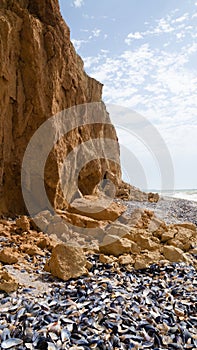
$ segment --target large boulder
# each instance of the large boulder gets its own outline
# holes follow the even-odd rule
[[[87,216],[96,220],[115,221],[126,209],[126,207],[118,203],[111,201],[109,198],[92,196],[85,196],[84,198],[80,198],[73,201],[69,206],[68,210],[69,212]]]
[[[52,252],[50,259],[47,262],[45,266],[45,270],[50,273],[54,276],[59,278],[65,281],[71,278],[75,278],[87,273],[86,264],[87,262],[86,257],[82,249],[79,247],[72,246],[61,243],[55,246]]]

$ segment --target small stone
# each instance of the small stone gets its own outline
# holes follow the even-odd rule
[[[193,235],[194,231],[186,228],[184,227],[179,226],[178,229],[178,233],[176,235],[176,239],[177,239],[184,244],[186,244],[189,240],[190,242],[190,240]]]
[[[30,256],[39,255],[43,256],[45,255],[43,251],[37,246],[36,246],[29,244],[24,244],[20,246],[21,250],[22,251]]]
[[[27,231],[30,230],[30,224],[29,220],[27,216],[22,216],[16,220],[16,224],[17,228],[23,231]]]
[[[33,227],[35,229],[39,231],[41,230],[41,231],[45,232],[47,231],[47,227],[49,223],[45,217],[41,216],[39,216],[35,217],[35,218],[31,220],[31,224]]]
[[[18,257],[19,257],[17,252],[16,252],[11,248],[7,247],[3,249],[0,252],[0,261],[6,264],[13,264],[18,262]]]
[[[116,259],[115,257],[109,256],[102,254],[100,254],[99,257],[99,261],[104,264],[109,264],[113,263]]]
[[[148,201],[153,203],[154,202],[158,202],[160,197],[159,198],[159,194],[158,193],[154,193],[150,192],[149,194],[148,192]]]
[[[6,271],[0,271],[0,290],[5,291],[3,292],[10,293],[16,291],[18,288],[18,283],[15,278],[14,278]]]
[[[100,252],[107,255],[112,255],[117,256],[121,255],[125,253],[130,253],[131,251],[131,241],[125,238],[121,238],[117,236],[111,235],[106,235],[100,247]]]
[[[50,236],[50,234],[55,234],[60,238],[63,233],[69,233],[68,226],[64,223],[62,218],[58,216],[58,219],[61,221],[54,222],[49,224],[47,228],[47,232]]]
[[[176,233],[172,230],[170,231],[164,232],[161,237],[161,242],[165,242],[169,241],[169,240],[174,238],[175,234]]]
[[[136,257],[136,258],[134,266],[135,269],[138,270],[147,268],[152,264],[161,260],[161,255],[159,251],[150,252],[148,251],[144,251],[143,253]]]
[[[89,261],[87,261],[85,266],[89,271],[93,266],[93,264]]]
[[[151,251],[156,249],[158,248],[158,244],[151,240],[151,238],[149,237],[144,236],[139,234],[138,237],[137,241],[136,242],[138,246],[140,246],[141,249],[147,249]]]
[[[108,226],[106,230],[106,234],[113,235],[117,236],[121,238],[122,237],[126,237],[124,236],[129,235],[129,227],[125,225],[121,224],[112,224]]]
[[[175,238],[170,240],[166,243],[170,246],[173,246],[180,249],[180,250],[184,250],[184,246],[183,243],[178,240],[178,239]]]
[[[40,239],[39,239],[37,243],[37,246],[42,249],[44,250],[44,249],[49,247],[50,245],[50,241],[49,237],[45,237]]]
[[[163,249],[163,254],[166,259],[172,262],[177,262],[184,261],[185,259],[184,254],[182,250],[176,247],[172,246],[164,246]]]
[[[128,254],[129,255],[123,255],[118,258],[118,260],[121,265],[126,265],[135,263],[134,262],[134,260],[132,256]]]

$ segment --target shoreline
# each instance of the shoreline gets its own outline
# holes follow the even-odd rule
[[[145,201],[140,202],[138,201],[121,201],[127,208],[125,214],[129,214],[133,212],[136,208],[142,209],[146,209],[154,211],[156,216],[160,219],[164,221],[168,224],[173,224],[177,223],[190,222],[197,226],[197,202],[192,201],[184,199],[174,198],[172,197],[162,196],[157,203],[153,203]]]

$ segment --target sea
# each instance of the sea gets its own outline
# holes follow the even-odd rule
[[[162,196],[166,196],[176,198],[184,199],[197,202],[197,189],[175,189],[177,190],[157,191]],[[157,192],[155,189],[154,192]]]

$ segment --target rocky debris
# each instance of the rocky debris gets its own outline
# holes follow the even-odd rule
[[[145,201],[144,202],[134,201],[126,201],[128,202],[123,201],[123,204],[127,206],[127,210],[124,215],[131,215],[132,212],[137,209],[145,210],[145,209],[149,210],[154,211],[156,217],[161,220],[168,224],[186,224],[190,223],[197,226],[197,203],[192,201],[181,199],[174,198],[170,197],[160,197],[160,199],[157,203],[153,203]]]
[[[6,293],[10,293],[16,291],[18,288],[18,284],[17,280],[10,275],[7,271],[0,270],[0,290],[6,292]]]
[[[136,269],[146,268],[153,263],[162,260],[168,260],[172,262],[184,261],[188,258],[185,254],[185,252],[189,252],[192,257],[192,251],[197,245],[197,231],[195,226],[186,224],[178,225],[167,225],[161,220],[154,216],[154,212],[148,210],[136,209],[130,216],[123,214],[120,220],[125,223],[114,223],[107,226],[105,231],[106,233],[100,246],[100,254],[119,256],[126,253],[130,253],[131,261]]]
[[[74,200],[69,206],[68,209],[69,212],[73,213],[87,216],[96,220],[109,221],[115,221],[126,209],[126,207],[122,205],[104,197],[88,196],[83,196],[85,197]]]
[[[5,264],[13,264],[18,262],[19,258],[19,254],[12,248],[7,247],[3,249],[0,252],[0,262],[4,263]]]
[[[44,256],[45,254],[42,249],[41,249],[37,246],[33,246],[30,244],[23,244],[20,246],[20,250],[25,253],[29,255],[29,256],[42,255]]]
[[[158,193],[153,193],[151,192],[149,193],[141,191],[140,189],[136,187],[131,185],[124,182],[123,182],[117,187],[116,196],[119,198],[123,200],[136,201],[141,202],[145,201],[149,202],[154,203],[158,202],[160,197]]]
[[[50,258],[47,262],[45,266],[45,271],[50,272],[52,275],[57,277],[65,281],[71,278],[75,278],[87,273],[86,265],[87,261],[86,257],[82,249],[77,247],[70,246],[65,244],[58,244],[52,251],[51,257]]]
[[[0,252],[1,262],[10,268],[21,269],[25,266],[27,271],[36,271],[39,264],[46,267],[53,274],[67,278],[73,272],[67,270],[67,265],[70,258],[70,253],[66,257],[66,250],[61,251],[60,256],[64,254],[64,259],[58,258],[56,253],[56,259],[58,263],[53,263],[54,250],[57,245],[67,245],[82,252],[82,257],[92,254],[99,254],[101,263],[108,264],[114,263],[127,266],[127,268],[143,269],[162,260],[167,261],[185,261],[196,266],[195,257],[197,245],[197,235],[196,226],[187,222],[167,225],[160,219],[156,217],[153,211],[145,209],[137,209],[130,213],[124,213],[114,222],[106,220],[97,220],[84,215],[57,210],[57,214],[53,215],[48,211],[44,211],[36,215],[35,222],[31,219],[26,217],[21,217],[16,220],[0,220],[0,229],[1,235],[0,244],[1,248]],[[43,233],[39,227],[43,223],[47,234]],[[88,268],[84,263],[81,274]],[[118,203],[116,203],[115,211],[117,214]],[[72,215],[71,226],[68,220]],[[52,258],[51,267],[49,267],[50,263],[50,255]],[[87,227],[91,221],[93,227]],[[46,258],[49,260],[46,265]],[[65,260],[65,264],[60,264]],[[79,224],[77,232],[77,223]],[[55,270],[58,266],[58,272]],[[73,261],[73,264],[78,263]]]

